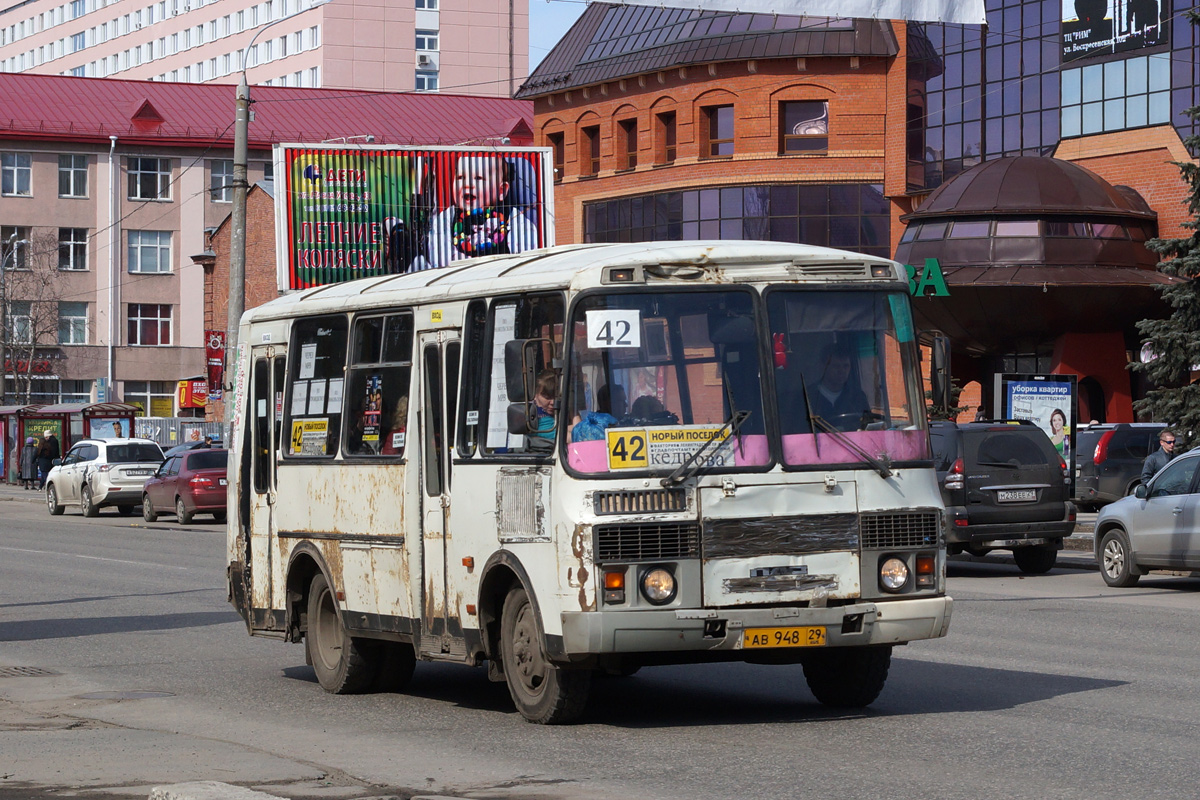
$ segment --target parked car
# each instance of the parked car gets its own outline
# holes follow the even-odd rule
[[[86,439],[74,444],[63,458],[55,460],[46,481],[46,501],[50,515],[62,514],[66,506],[79,504],[85,517],[95,517],[103,506],[116,506],[120,515],[129,515],[140,501],[143,484],[163,459],[162,449],[153,440],[124,438],[120,439]]]
[[[1055,564],[1063,539],[1074,531],[1077,510],[1069,498],[1070,476],[1066,463],[1056,451],[1047,434],[1029,422],[1000,422],[932,422],[930,430],[937,473],[947,511],[947,549],[950,554],[966,552],[979,556],[996,549],[1011,549],[1017,565],[1025,573],[1038,574],[1048,572]]]
[[[1141,576],[1154,569],[1200,570],[1200,528],[1197,524],[1197,513],[1200,508],[1200,487],[1196,484],[1200,476],[1200,450],[1192,450],[1173,459],[1146,485],[1139,484],[1132,495],[1120,499],[1104,507],[1099,513],[1095,527],[1095,553],[1102,577],[1109,586],[1126,587],[1135,585]]]
[[[222,449],[199,449],[185,450],[167,458],[144,484],[141,499],[144,519],[149,522],[155,522],[160,512],[175,513],[180,523],[189,524],[196,513],[211,513],[218,522],[226,519],[227,469],[228,450]]]
[[[167,458],[190,450],[222,447],[222,443],[218,440],[213,440],[209,441],[203,440],[191,441],[173,446],[165,452],[164,457]]]
[[[1146,457],[1158,448],[1158,436],[1165,427],[1163,423],[1115,423],[1081,426],[1076,433],[1076,480],[1074,498],[1083,507],[1094,507],[1106,505],[1132,493],[1140,481],[1140,473]]]

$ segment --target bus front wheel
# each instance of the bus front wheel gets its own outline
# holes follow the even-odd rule
[[[319,572],[312,579],[308,599],[307,630],[307,651],[319,683],[326,691],[335,694],[349,694],[363,692],[371,687],[378,671],[378,658],[371,658],[373,642],[361,642],[349,636],[342,625],[334,594],[323,573]]]
[[[578,718],[585,708],[590,688],[591,670],[562,670],[546,658],[539,633],[533,606],[524,587],[517,586],[510,590],[504,602],[501,620],[501,656],[507,685],[518,712],[529,721],[540,724],[556,724],[569,722]]]
[[[846,708],[861,708],[867,706],[875,700],[883,689],[888,674],[892,649],[890,645],[881,647],[851,647],[826,649],[807,654],[803,661],[804,674],[810,690],[819,702],[828,706]]]

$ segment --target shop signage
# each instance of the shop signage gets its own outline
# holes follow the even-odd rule
[[[1064,1],[1061,24],[1063,62],[1090,56],[1107,55],[1160,45],[1168,44],[1170,12],[1170,0],[1074,0],[1073,4]]]
[[[913,297],[936,296],[950,296],[940,264],[936,258],[927,258],[918,278],[917,268],[911,265],[904,265],[908,277],[910,293]]]
[[[184,380],[178,382],[178,407],[183,408],[205,408],[208,394],[207,387],[207,382],[202,380]]]

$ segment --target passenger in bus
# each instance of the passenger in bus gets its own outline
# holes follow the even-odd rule
[[[400,397],[389,421],[389,429],[385,435],[380,454],[385,455],[398,455],[403,453],[405,441],[405,436],[408,413],[408,396]]]
[[[453,203],[433,217],[430,224],[427,259],[415,261],[412,270],[447,266],[452,262],[471,257],[513,253],[534,249],[538,246],[537,225],[512,198],[514,165],[500,155],[463,155],[458,158],[453,187]]]
[[[644,424],[659,425],[669,425],[678,424],[679,420],[675,414],[666,410],[662,403],[654,395],[643,395],[636,399],[631,408],[631,416]]]
[[[863,426],[863,419],[871,415],[870,405],[865,394],[852,375],[852,354],[849,348],[830,344],[822,352],[820,377],[816,383],[807,387],[807,395],[812,414],[819,417],[841,430],[856,430]]]
[[[610,415],[619,420],[626,416],[628,409],[627,397],[624,387],[619,384],[606,384],[599,389],[596,396],[597,411]]]
[[[532,432],[531,437],[552,441],[555,435],[555,416],[558,381],[557,373],[553,369],[542,370],[537,379],[535,393],[533,400],[534,412],[534,418],[529,421],[529,426]]]

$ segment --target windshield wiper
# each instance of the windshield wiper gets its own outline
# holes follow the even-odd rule
[[[725,438],[734,436],[747,419],[751,416],[751,411],[735,411],[710,437],[686,460],[670,475],[661,479],[661,485],[668,487],[674,486],[695,475],[703,466],[699,460],[701,456],[707,452],[714,442],[722,442]],[[728,428],[728,436],[724,435]]]
[[[819,416],[810,412],[810,419],[814,425],[835,438],[838,442],[864,459],[885,479],[892,476],[893,472],[886,461],[886,455],[883,461],[872,456],[843,432]]]

